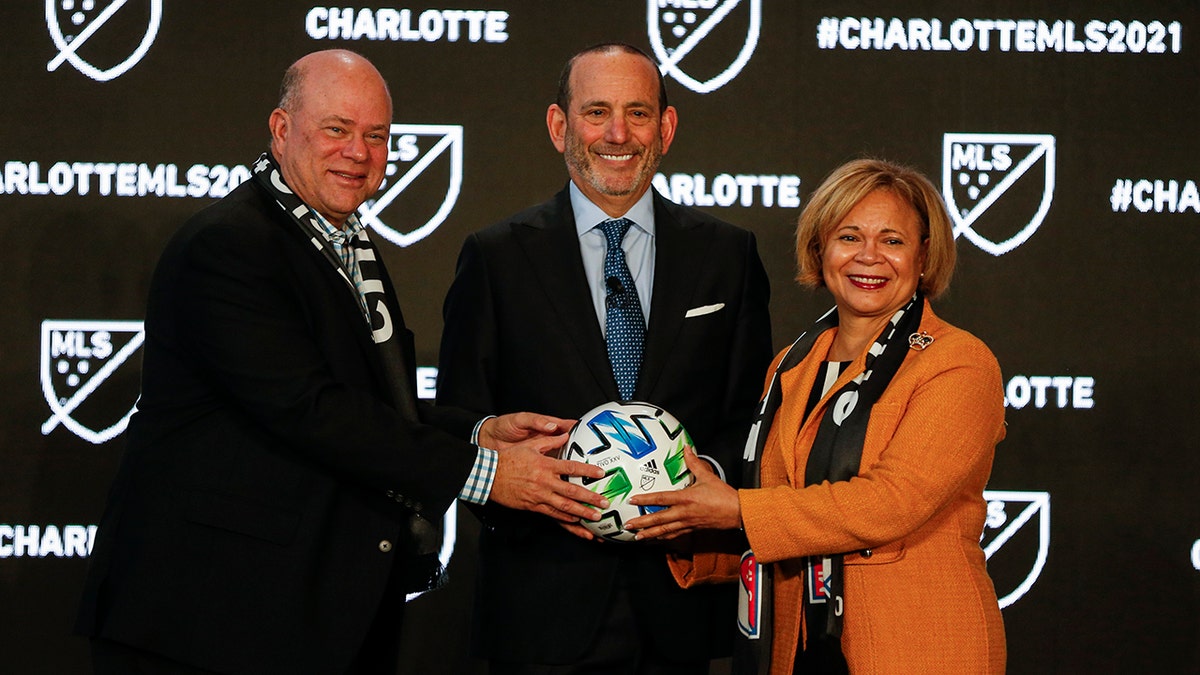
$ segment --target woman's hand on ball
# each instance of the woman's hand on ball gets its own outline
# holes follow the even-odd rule
[[[639,506],[657,506],[670,507],[659,511],[632,519],[625,524],[628,529],[637,531],[637,540],[654,539],[672,539],[699,530],[713,530],[736,529],[741,527],[740,503],[736,489],[722,482],[706,461],[699,459],[691,447],[685,447],[684,454],[686,465],[695,477],[695,483],[686,489],[675,491],[640,494],[631,498],[630,502]]]

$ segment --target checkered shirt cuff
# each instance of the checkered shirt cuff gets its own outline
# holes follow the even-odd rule
[[[459,494],[458,498],[469,503],[480,504],[486,503],[489,496],[495,479],[498,460],[498,453],[494,450],[478,447],[477,457],[466,482]]]

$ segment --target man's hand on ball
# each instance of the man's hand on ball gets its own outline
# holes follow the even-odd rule
[[[503,450],[518,443],[533,439],[542,439],[543,443],[537,447],[556,449],[564,444],[575,421],[550,416],[526,412],[519,412],[486,419],[480,427],[478,441],[480,446],[496,450]]]
[[[640,494],[632,497],[630,503],[640,506],[663,506],[668,508],[627,521],[626,529],[637,531],[636,540],[657,539],[672,539],[698,530],[713,529],[736,529],[741,527],[740,503],[736,490],[720,480],[707,462],[698,458],[692,448],[688,447],[683,450],[686,464],[695,477],[695,483],[684,490]]]
[[[547,454],[557,450],[562,441],[548,447],[545,436],[509,445],[506,449],[498,450],[498,465],[489,500],[507,507],[539,512],[565,523],[576,523],[581,519],[598,520],[601,513],[592,507],[603,509],[610,505],[604,497],[581,486],[567,482],[562,476],[574,476],[601,478],[604,474],[603,469],[580,462],[558,459]]]

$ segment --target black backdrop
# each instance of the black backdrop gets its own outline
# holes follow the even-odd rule
[[[87,647],[68,633],[90,542],[122,445],[123,420],[136,402],[141,319],[149,274],[165,239],[183,219],[235,183],[267,142],[266,122],[285,66],[308,50],[345,46],[369,56],[389,80],[395,101],[393,173],[371,210],[424,366],[436,364],[441,304],[464,235],[557,191],[566,175],[543,127],[561,62],[580,47],[615,38],[660,51],[681,128],[656,185],[756,232],[773,285],[774,342],[784,346],[831,302],[793,284],[792,228],[803,200],[833,166],[864,153],[910,163],[929,173],[958,214],[960,269],[938,312],[982,337],[998,356],[1007,382],[1009,433],[997,451],[984,544],[1003,604],[1012,672],[1196,672],[1200,667],[1200,464],[1195,250],[1200,240],[1196,119],[1200,117],[1200,58],[1194,43],[1200,12],[1195,0],[1099,1],[809,2],[713,0],[473,1],[463,5],[372,5],[328,7],[296,2],[206,3],[171,0],[5,2],[0,81],[7,95],[0,109],[0,295],[4,309],[0,333],[0,672],[78,672]],[[449,588],[414,600],[405,643],[405,673],[466,673],[479,667],[464,655],[477,523],[461,514]]]

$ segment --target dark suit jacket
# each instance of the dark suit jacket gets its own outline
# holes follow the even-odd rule
[[[439,401],[490,414],[527,409],[574,419],[599,404],[619,398],[600,327],[585,280],[568,189],[554,198],[471,236],[465,242],[444,310],[445,323],[440,354]],[[567,663],[577,658],[596,636],[601,615],[621,576],[629,581],[635,609],[653,647],[663,656],[691,659],[728,654],[735,616],[732,587],[681,591],[670,577],[661,547],[584,541],[568,533],[546,517],[490,507],[482,510],[481,565],[475,643],[478,653],[500,660]],[[771,353],[767,281],[752,234],[693,209],[676,205],[655,194],[656,244],[655,276],[641,373],[634,398],[663,406],[683,422],[701,454],[714,456],[737,481],[741,455]],[[686,319],[687,310],[724,303],[721,309]]]
[[[346,669],[381,601],[403,603],[403,597],[383,597],[389,574],[402,570],[408,540],[403,524],[414,510],[436,521],[460,491],[475,456],[475,447],[432,426],[404,419],[394,410],[376,346],[351,290],[307,238],[254,181],[247,181],[229,196],[191,218],[169,243],[153,277],[146,319],[142,396],[128,431],[128,444],[99,531],[77,626],[79,632],[146,649],[192,665],[229,673],[334,673]],[[478,415],[423,407],[421,418],[467,439]],[[411,388],[412,346],[389,283],[390,308],[397,333],[405,339]]]

